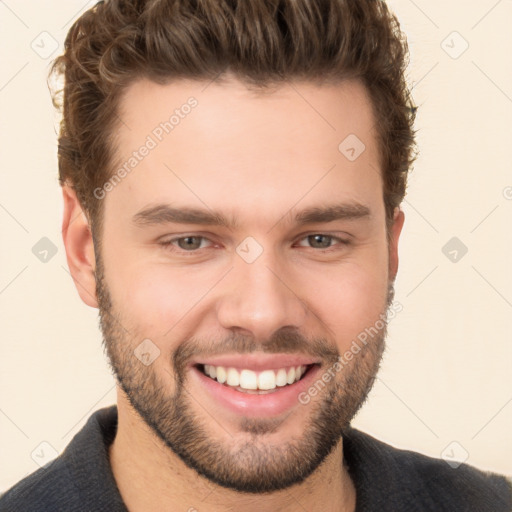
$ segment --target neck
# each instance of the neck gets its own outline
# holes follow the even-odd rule
[[[109,450],[111,467],[120,493],[127,508],[132,512],[146,512],[150,510],[174,510],[221,512],[229,510],[243,510],[249,512],[295,511],[299,509],[327,512],[354,512],[356,499],[354,485],[343,462],[342,439],[320,467],[302,483],[283,490],[265,494],[245,494],[221,487],[200,476],[190,468],[163,443],[143,421],[119,392],[118,394],[118,427],[116,437]]]

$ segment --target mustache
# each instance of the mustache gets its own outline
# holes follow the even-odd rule
[[[280,353],[299,354],[321,359],[328,365],[334,364],[340,358],[340,353],[335,344],[331,343],[328,339],[319,337],[309,339],[293,327],[285,326],[275,332],[268,340],[258,341],[253,336],[236,333],[220,341],[206,340],[193,337],[183,342],[175,351],[172,358],[177,377],[182,379],[187,365],[191,358],[199,356],[207,357],[227,355],[231,353],[248,354],[259,351],[266,353]],[[386,307],[386,312],[392,303],[395,296],[394,281],[390,281],[388,285]]]
[[[299,354],[321,359],[327,364],[333,364],[341,356],[335,345],[324,338],[314,338],[309,340],[294,328],[284,327],[274,333],[267,341],[257,341],[253,336],[234,334],[220,341],[208,340],[202,340],[198,338],[191,338],[183,342],[175,351],[172,358],[176,376],[183,376],[186,368],[191,359],[198,356],[205,357],[219,356],[233,353],[250,354],[258,351],[269,354],[284,353]]]

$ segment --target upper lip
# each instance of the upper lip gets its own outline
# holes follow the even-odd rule
[[[227,355],[198,358],[191,363],[193,366],[198,365],[207,365],[229,367],[240,369],[247,369],[255,371],[261,371],[269,369],[277,369],[294,366],[305,366],[320,363],[312,357],[298,354],[234,354]]]

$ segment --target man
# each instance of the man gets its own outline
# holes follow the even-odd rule
[[[383,2],[372,0],[203,0],[198,2],[106,0],[83,15],[69,31],[64,52],[53,69],[64,76],[63,115],[59,145],[59,168],[64,200],[63,234],[69,268],[83,302],[98,309],[106,350],[118,384],[118,406],[96,411],[60,457],[13,487],[0,500],[0,510],[145,511],[289,511],[512,511],[512,490],[505,478],[463,465],[454,470],[443,461],[392,448],[349,426],[372,386],[384,348],[387,316],[393,311],[393,286],[398,266],[398,241],[405,217],[400,207],[413,154],[413,120],[404,73],[407,48],[396,20]]]

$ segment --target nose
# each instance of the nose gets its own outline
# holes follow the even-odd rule
[[[284,272],[282,266],[278,264],[277,259],[265,251],[256,261],[249,263],[240,258],[235,261],[233,270],[227,276],[228,280],[217,303],[217,315],[219,323],[225,328],[244,335],[251,335],[255,340],[262,341],[267,340],[278,330],[284,327],[290,327],[302,330],[307,316],[307,308],[300,296],[300,290],[294,290],[294,283],[289,272]]]

